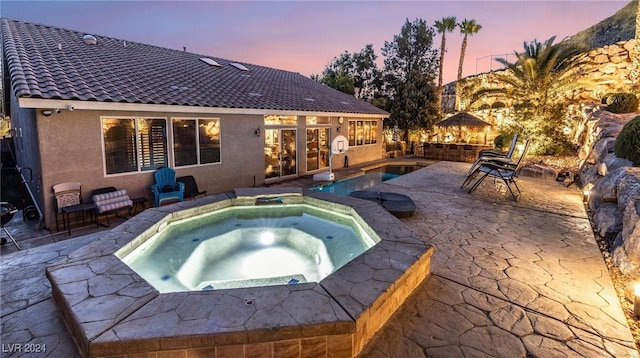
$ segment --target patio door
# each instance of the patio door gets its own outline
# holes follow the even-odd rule
[[[297,166],[296,129],[265,129],[265,144],[264,148],[265,156],[265,179],[280,178],[297,174]]]
[[[312,128],[306,130],[307,149],[306,157],[307,165],[306,169],[308,172],[328,167],[329,152],[328,152],[329,128]]]

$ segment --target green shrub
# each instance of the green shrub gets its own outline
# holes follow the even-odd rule
[[[603,95],[601,99],[601,104],[607,104],[608,99],[616,93],[607,93]]]
[[[615,155],[620,158],[624,158],[630,160],[636,166],[640,166],[640,116],[637,116],[629,121],[623,128],[615,141],[614,148]]]
[[[509,148],[511,144],[511,142],[513,138],[513,134],[511,133],[502,133],[500,134],[494,138],[494,146],[496,149],[505,150]]]
[[[506,107],[504,103],[500,101],[497,101],[493,103],[491,107],[495,109],[499,108],[503,108]]]
[[[607,111],[614,113],[632,113],[638,111],[639,101],[635,94],[631,93],[617,93],[606,97]]]

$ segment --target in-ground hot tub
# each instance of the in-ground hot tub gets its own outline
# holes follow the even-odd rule
[[[332,194],[288,188],[248,188],[187,202],[146,210],[105,234],[90,244],[70,254],[66,262],[46,268],[54,298],[73,337],[83,355],[92,357],[157,352],[173,355],[234,356],[354,356],[359,352],[420,282],[428,275],[432,248],[420,237],[407,230],[402,223],[376,203]],[[211,279],[193,279],[191,285],[196,289],[162,292],[121,260],[137,250],[177,221],[210,213],[223,212],[228,208],[255,208],[274,198],[280,198],[283,207],[308,206],[350,217],[376,243],[318,282],[253,286],[249,287],[208,289],[200,283]],[[206,248],[203,253],[216,251]]]
[[[122,256],[116,253],[130,267],[162,293],[292,284],[320,281],[374,245],[376,241],[351,216],[304,204],[234,206],[171,222],[155,235],[132,251]]]

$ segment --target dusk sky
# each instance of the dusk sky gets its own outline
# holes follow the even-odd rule
[[[617,0],[577,1],[487,1],[481,0],[463,1],[241,1],[12,1],[0,0],[0,12],[2,17],[42,24],[181,50],[185,47],[190,52],[298,72],[306,76],[321,74],[326,64],[345,51],[358,52],[368,44],[373,44],[381,68],[384,42],[393,40],[407,19],[423,18],[429,26],[444,17],[455,16],[459,21],[471,18],[483,26],[480,32],[470,37],[464,63],[463,76],[500,68],[496,61],[491,61],[491,56],[500,57],[523,49],[523,43],[536,39],[541,42],[555,35],[559,41],[591,26],[612,15],[630,2]],[[447,35],[447,52],[445,58],[445,83],[456,79],[462,37],[457,29]],[[438,33],[434,39],[434,48],[439,49],[441,38]]]

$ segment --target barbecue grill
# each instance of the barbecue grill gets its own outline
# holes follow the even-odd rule
[[[0,202],[0,206],[1,210],[0,215],[0,223],[2,228],[9,238],[19,250],[21,248],[17,242],[5,227],[5,225],[9,223],[12,219],[14,215],[18,210],[16,206],[8,202]],[[2,237],[2,244],[6,244],[6,239]]]

